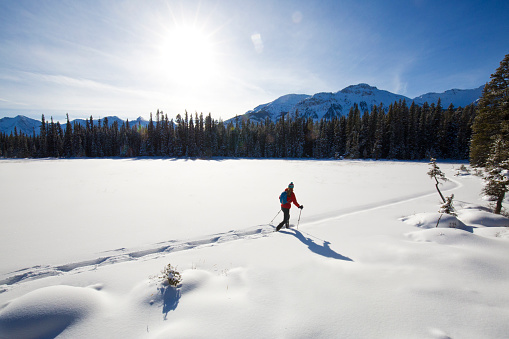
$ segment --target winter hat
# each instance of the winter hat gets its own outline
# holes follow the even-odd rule
[[[292,181],[288,186],[288,188],[292,188],[293,190],[294,186],[294,185]]]

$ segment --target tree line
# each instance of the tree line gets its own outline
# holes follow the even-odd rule
[[[26,135],[15,131],[9,135],[0,134],[0,156],[10,158],[37,158],[52,157],[59,158],[82,157],[139,157],[144,156],[209,158],[214,157],[263,158],[313,158],[318,159],[343,157],[357,159],[392,159],[411,160],[435,158],[468,159],[473,122],[476,115],[476,108],[473,104],[465,107],[443,109],[441,103],[419,106],[413,103],[409,107],[405,101],[397,101],[387,107],[380,105],[362,113],[358,105],[354,105],[346,116],[326,118],[316,121],[311,118],[300,116],[299,112],[283,115],[275,122],[269,119],[259,122],[254,122],[239,116],[227,122],[214,120],[210,114],[178,114],[175,120],[169,120],[167,115],[158,110],[154,120],[151,113],[147,127],[127,121],[120,124],[116,121],[110,124],[107,118],[95,122],[91,116],[83,125],[77,122],[71,123],[68,116],[64,127],[58,122],[46,121],[43,114],[39,134]]]

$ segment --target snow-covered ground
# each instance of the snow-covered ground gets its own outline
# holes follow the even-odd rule
[[[473,175],[456,175],[459,164],[437,163],[451,181],[441,186],[444,195],[454,194],[458,217],[443,216],[437,229],[439,198],[425,162],[256,160],[92,159],[84,160],[0,160],[0,338],[292,338],[508,338],[509,300],[507,289],[509,274],[509,219],[489,213],[480,195],[481,179]],[[291,208],[291,229],[275,233],[273,225],[280,221],[278,195],[293,180],[297,199],[304,207],[297,230],[300,209]],[[165,286],[157,276],[167,264],[175,265],[184,278],[178,288]]]

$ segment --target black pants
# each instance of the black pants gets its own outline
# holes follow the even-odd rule
[[[281,208],[282,212],[283,210],[284,217],[283,221],[277,226],[276,231],[279,231],[285,224],[287,228],[289,228],[290,210],[290,209],[285,208]]]

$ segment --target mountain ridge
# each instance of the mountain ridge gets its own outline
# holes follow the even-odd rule
[[[405,100],[409,106],[413,102],[421,107],[426,102],[430,105],[441,100],[442,107],[447,108],[451,103],[456,107],[464,107],[477,101],[482,95],[484,85],[473,89],[453,89],[440,93],[430,92],[412,99],[408,97],[383,90],[365,83],[350,85],[337,92],[320,92],[313,95],[301,94],[286,94],[268,103],[259,105],[238,117],[245,119],[250,119],[256,122],[263,121],[268,118],[273,121],[277,121],[282,115],[299,113],[299,116],[318,120],[322,118],[332,118],[348,114],[351,107],[357,104],[362,112],[370,111],[373,106],[382,107],[386,112],[390,105],[401,100]],[[0,133],[13,134],[16,127],[17,132],[27,135],[39,134],[41,121],[19,115],[14,118],[6,117],[0,119]],[[148,121],[141,117],[129,123],[148,126]],[[120,124],[125,121],[115,116],[107,116],[110,126],[115,120]],[[86,119],[74,119],[71,123],[77,122],[85,126]],[[236,117],[224,121],[227,123],[236,119]],[[98,123],[99,119],[94,119],[94,124]],[[62,127],[65,128],[65,123],[61,123]],[[104,121],[104,117],[99,120]]]
[[[13,118],[9,117],[0,118],[0,133],[4,133],[7,135],[14,134],[15,128],[18,134],[22,133],[31,136],[35,131],[35,135],[39,135],[40,132],[41,120],[34,119],[21,115],[19,115]],[[123,120],[115,116],[108,116],[101,119],[93,119],[94,125],[97,125],[100,120],[101,126],[104,119],[108,118],[108,125],[111,126],[116,121],[120,125],[128,120]],[[131,126],[139,124],[146,127],[149,122],[140,116],[135,120],[129,121],[130,125]],[[72,124],[77,123],[84,126],[89,119],[75,119],[69,122]],[[64,131],[67,123],[61,123],[63,129]]]
[[[413,102],[421,107],[426,101],[428,104],[437,103],[440,98],[442,107],[447,108],[451,103],[455,107],[464,107],[475,102],[482,96],[482,92],[484,85],[474,89],[453,89],[440,93],[430,92],[414,98],[411,98],[384,90],[381,90],[374,86],[364,83],[348,86],[337,92],[320,92],[313,95],[299,94],[287,94],[269,103],[260,105],[240,116],[251,120],[260,121],[269,118],[274,121],[286,114],[294,114],[298,111],[301,117],[316,119],[338,117],[343,115],[347,115],[351,107],[357,104],[362,112],[371,111],[372,107],[382,105],[386,112],[390,104],[404,99],[409,105]]]

